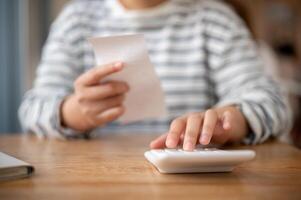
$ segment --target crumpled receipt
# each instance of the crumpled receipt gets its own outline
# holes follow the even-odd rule
[[[105,80],[114,80],[127,82],[131,90],[126,95],[124,103],[126,110],[124,114],[118,119],[122,123],[128,123],[148,119],[154,119],[166,116],[167,112],[165,102],[164,93],[162,89],[160,81],[150,60],[147,49],[145,40],[143,34],[135,34],[131,35],[127,35],[103,37],[89,38],[89,41],[93,47],[97,65],[101,65],[119,61],[123,62],[125,66],[122,71],[118,72],[107,77]]]

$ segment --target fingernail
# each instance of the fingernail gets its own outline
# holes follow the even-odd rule
[[[192,143],[192,142],[189,141],[185,143],[184,148],[185,151],[192,151],[194,147]]]
[[[200,141],[201,144],[206,145],[210,142],[208,141],[209,139],[207,135],[207,134],[202,133]]]
[[[114,64],[114,67],[119,70],[120,69],[123,67],[123,63],[122,62],[118,62]]]

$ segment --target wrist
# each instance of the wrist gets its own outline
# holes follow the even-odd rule
[[[230,138],[230,141],[235,142],[239,142],[243,140],[245,138],[249,131],[249,126],[247,121],[242,110],[242,108],[240,104],[236,104],[232,106],[236,113],[237,119],[236,117],[237,122],[236,123],[237,125],[235,126]]]
[[[82,132],[88,131],[88,130],[92,128],[89,125],[86,121],[80,110],[80,108],[75,96],[76,95],[69,95],[71,96],[67,96],[63,101],[61,105],[60,111],[61,117],[60,116],[61,121],[61,125],[64,127],[67,127],[73,129],[77,131]]]

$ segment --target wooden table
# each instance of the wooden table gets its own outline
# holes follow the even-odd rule
[[[238,167],[231,173],[182,174],[174,175],[167,175],[161,174],[145,160],[143,154],[148,148],[148,143],[155,136],[149,136],[133,134],[119,135],[107,136],[92,140],[76,140],[70,141],[48,140],[39,139],[34,136],[25,135],[21,136],[0,136],[0,151],[8,153],[33,164],[36,169],[35,173],[31,178],[0,183],[0,199],[6,200],[15,199],[36,199],[40,200],[49,199],[133,199],[140,200],[155,199],[220,199],[224,200],[245,199],[277,199],[282,200],[301,199],[301,151],[288,145],[275,142],[271,142],[253,147],[238,147],[242,148],[251,148],[257,151],[257,158],[252,162],[246,163]]]

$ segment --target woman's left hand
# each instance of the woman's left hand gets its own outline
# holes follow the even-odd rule
[[[236,106],[226,106],[228,107],[213,108],[203,112],[191,113],[177,118],[173,120],[170,126],[169,132],[160,136],[151,142],[150,146],[152,149],[169,148],[175,148],[179,145],[183,145],[183,149],[187,151],[192,151],[198,143],[199,144],[206,145],[210,143],[219,144],[224,144],[227,142],[235,142],[240,141],[244,138],[248,131],[248,125],[244,116]]]

